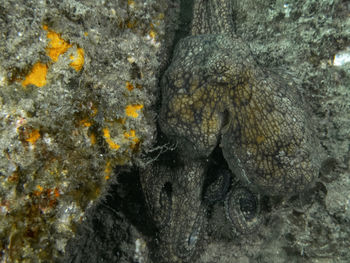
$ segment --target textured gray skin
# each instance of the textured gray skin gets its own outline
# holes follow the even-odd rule
[[[255,62],[246,44],[235,35],[233,30],[231,0],[215,1],[197,0],[194,4],[193,18],[190,36],[180,41],[176,47],[172,61],[161,81],[162,95],[162,105],[159,122],[162,132],[177,143],[180,158],[187,161],[183,167],[170,168],[156,165],[145,174],[142,184],[148,204],[160,231],[163,258],[168,262],[181,262],[189,260],[195,251],[197,242],[193,243],[193,235],[199,232],[198,222],[204,222],[201,203],[202,179],[205,175],[205,160],[222,139],[220,145],[230,168],[251,190],[274,195],[288,195],[298,193],[308,188],[318,173],[318,161],[315,157],[315,142],[311,137],[311,131],[306,122],[306,115],[303,108],[303,101],[292,82],[268,72],[264,72]],[[249,232],[257,225],[251,222],[244,223],[245,217],[232,215],[240,202],[231,201],[236,195],[230,193],[226,206],[228,218],[241,232]],[[167,199],[166,211],[170,207],[170,212],[164,212],[161,190],[166,182],[172,183],[171,195]],[[237,196],[246,193],[242,190]]]
[[[205,167],[202,162],[195,162],[191,161],[183,164],[175,168],[171,168],[163,165],[156,165],[141,176],[141,181],[150,213],[160,231],[159,236],[161,242],[159,251],[160,255],[156,255],[166,262],[181,262],[192,256],[199,242],[202,238],[203,229],[205,225],[204,208],[201,201],[203,180],[203,176]]]
[[[220,136],[224,155],[232,171],[253,187],[275,195],[301,192],[316,177],[318,170],[315,164],[313,147],[315,143],[311,138],[311,132],[307,124],[301,98],[298,94],[293,83],[271,73],[263,71],[254,61],[247,46],[234,35],[231,23],[230,1],[206,1],[196,2],[191,36],[184,39],[177,46],[173,60],[162,80],[163,99],[160,120],[160,125],[164,133],[178,142],[181,154],[186,157],[206,158],[219,142]],[[202,16],[205,12],[210,16],[206,21]]]

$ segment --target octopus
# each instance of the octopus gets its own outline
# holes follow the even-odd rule
[[[259,223],[259,194],[278,196],[290,196],[307,190],[317,176],[319,168],[316,143],[308,119],[303,99],[293,81],[261,68],[255,61],[248,45],[234,33],[231,0],[194,0],[193,13],[190,35],[180,40],[175,48],[172,60],[160,82],[162,98],[159,116],[159,125],[162,133],[170,140],[176,142],[176,161],[156,162],[141,175],[141,183],[150,214],[159,230],[158,236],[160,257],[166,262],[190,262],[203,245],[207,202],[224,200],[227,222],[243,233],[251,233]],[[217,179],[204,190],[204,179],[207,175],[209,157],[218,146],[230,170],[218,171]],[[233,175],[239,179],[239,184],[231,185],[230,179]]]

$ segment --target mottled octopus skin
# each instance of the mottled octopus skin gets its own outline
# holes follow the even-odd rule
[[[164,75],[161,83],[162,91],[162,105],[159,123],[163,133],[177,142],[180,154],[186,158],[204,158],[210,155],[219,142],[230,169],[252,188],[269,194],[276,195],[303,191],[313,180],[317,174],[317,168],[314,163],[314,144],[303,107],[302,100],[293,83],[263,70],[256,64],[247,45],[234,35],[231,25],[226,25],[230,1],[203,1],[195,1],[195,7],[192,36],[181,40],[176,47],[172,61]],[[208,13],[216,19],[207,19],[200,14]],[[210,21],[201,27],[201,21]]]
[[[292,81],[261,69],[254,60],[247,44],[234,34],[232,16],[231,0],[194,0],[193,17],[190,36],[180,40],[175,49],[171,63],[165,72],[161,81],[162,101],[159,122],[162,132],[169,138],[177,143],[179,157],[187,163],[182,167],[167,167],[155,164],[146,175],[142,185],[154,218],[160,230],[160,241],[163,246],[163,257],[166,262],[188,262],[196,249],[196,242],[192,243],[194,234],[199,229],[198,224],[205,221],[201,199],[199,194],[202,190],[202,181],[205,176],[206,159],[217,145],[221,147],[225,158],[231,171],[240,178],[242,184],[254,192],[272,195],[288,195],[301,192],[309,186],[318,173],[317,157],[311,130],[308,125],[302,99]],[[173,190],[163,203],[161,191],[167,179]],[[233,225],[237,224],[230,205],[226,205],[228,217]],[[243,217],[236,227],[244,227]],[[235,197],[234,193],[229,193],[230,197]],[[170,212],[163,211],[165,206]],[[232,199],[229,203],[235,205]],[[242,190],[239,195],[246,193]]]
[[[204,179],[203,175],[205,172],[205,166],[203,162],[195,162],[191,161],[182,163],[176,167],[171,167],[160,164],[156,165],[146,171],[141,178],[141,183],[145,191],[145,197],[150,213],[154,220],[160,231],[159,235],[161,243],[160,246],[157,261],[164,260],[164,262],[182,262],[191,257],[195,249],[202,238],[203,229],[205,225],[205,210],[201,201],[202,195],[202,187]]]

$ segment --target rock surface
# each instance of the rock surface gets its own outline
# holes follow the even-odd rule
[[[0,144],[0,256],[1,262],[56,262],[65,255],[63,262],[116,262],[158,262],[152,255],[157,245],[156,231],[147,214],[136,171],[121,172],[120,165],[143,166],[148,160],[141,155],[150,150],[155,138],[154,103],[157,97],[159,72],[165,63],[161,58],[164,53],[162,43],[169,47],[172,37],[167,32],[176,28],[176,5],[168,1],[136,1],[97,1],[4,1],[0,3]],[[233,1],[235,33],[248,44],[257,63],[263,68],[289,75],[309,102],[312,121],[317,124],[315,136],[320,140],[322,167],[316,183],[306,194],[285,201],[275,198],[264,198],[266,220],[253,235],[241,234],[232,230],[226,219],[223,202],[214,204],[207,215],[208,223],[203,248],[197,262],[348,262],[350,241],[350,173],[349,169],[350,121],[350,66],[337,59],[349,53],[350,39],[350,4],[344,0],[269,1],[257,0]],[[183,0],[177,39],[189,33],[188,1]]]
[[[155,137],[154,106],[157,96],[157,85],[160,69],[164,61],[165,47],[171,43],[173,26],[165,26],[174,23],[171,19],[177,5],[167,1],[44,1],[35,0],[31,1],[0,1],[0,8],[0,199],[0,262],[52,262],[63,256],[67,241],[75,235],[76,229],[84,218],[86,209],[106,193],[109,182],[116,181],[115,166],[145,165],[148,161],[145,155],[152,147]]]

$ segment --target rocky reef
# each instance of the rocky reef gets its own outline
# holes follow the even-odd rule
[[[0,2],[0,244],[0,262],[157,262],[158,230],[149,216],[139,181],[139,168],[149,165],[165,148],[154,146],[157,140],[166,141],[156,130],[159,92],[158,82],[167,63],[176,30],[175,42],[187,35],[190,28],[192,1],[182,0],[180,10],[177,1],[164,0],[74,1],[16,1],[10,0]],[[235,231],[227,221],[224,202],[220,201],[208,206],[202,244],[195,257],[197,262],[347,262],[350,257],[350,173],[349,169],[350,121],[350,63],[346,63],[350,55],[350,4],[344,0],[269,1],[257,0],[240,1],[232,0],[234,33],[248,45],[258,66],[292,80],[309,105],[307,111],[311,122],[315,123],[316,131],[311,135],[320,141],[319,157],[321,161],[321,168],[314,185],[307,192],[285,199],[261,195],[264,220],[252,234]],[[213,156],[215,165],[221,165],[221,157]]]
[[[147,162],[146,153],[151,149],[155,136],[155,113],[153,107],[157,94],[157,80],[165,53],[164,45],[171,40],[171,35],[166,33],[165,21],[169,20],[176,6],[166,1],[1,1],[0,6],[0,151],[0,254],[1,262],[52,262],[63,255],[67,241],[75,235],[77,225],[82,222],[87,208],[104,195],[110,181],[118,181],[114,172],[121,166],[143,165]]]

